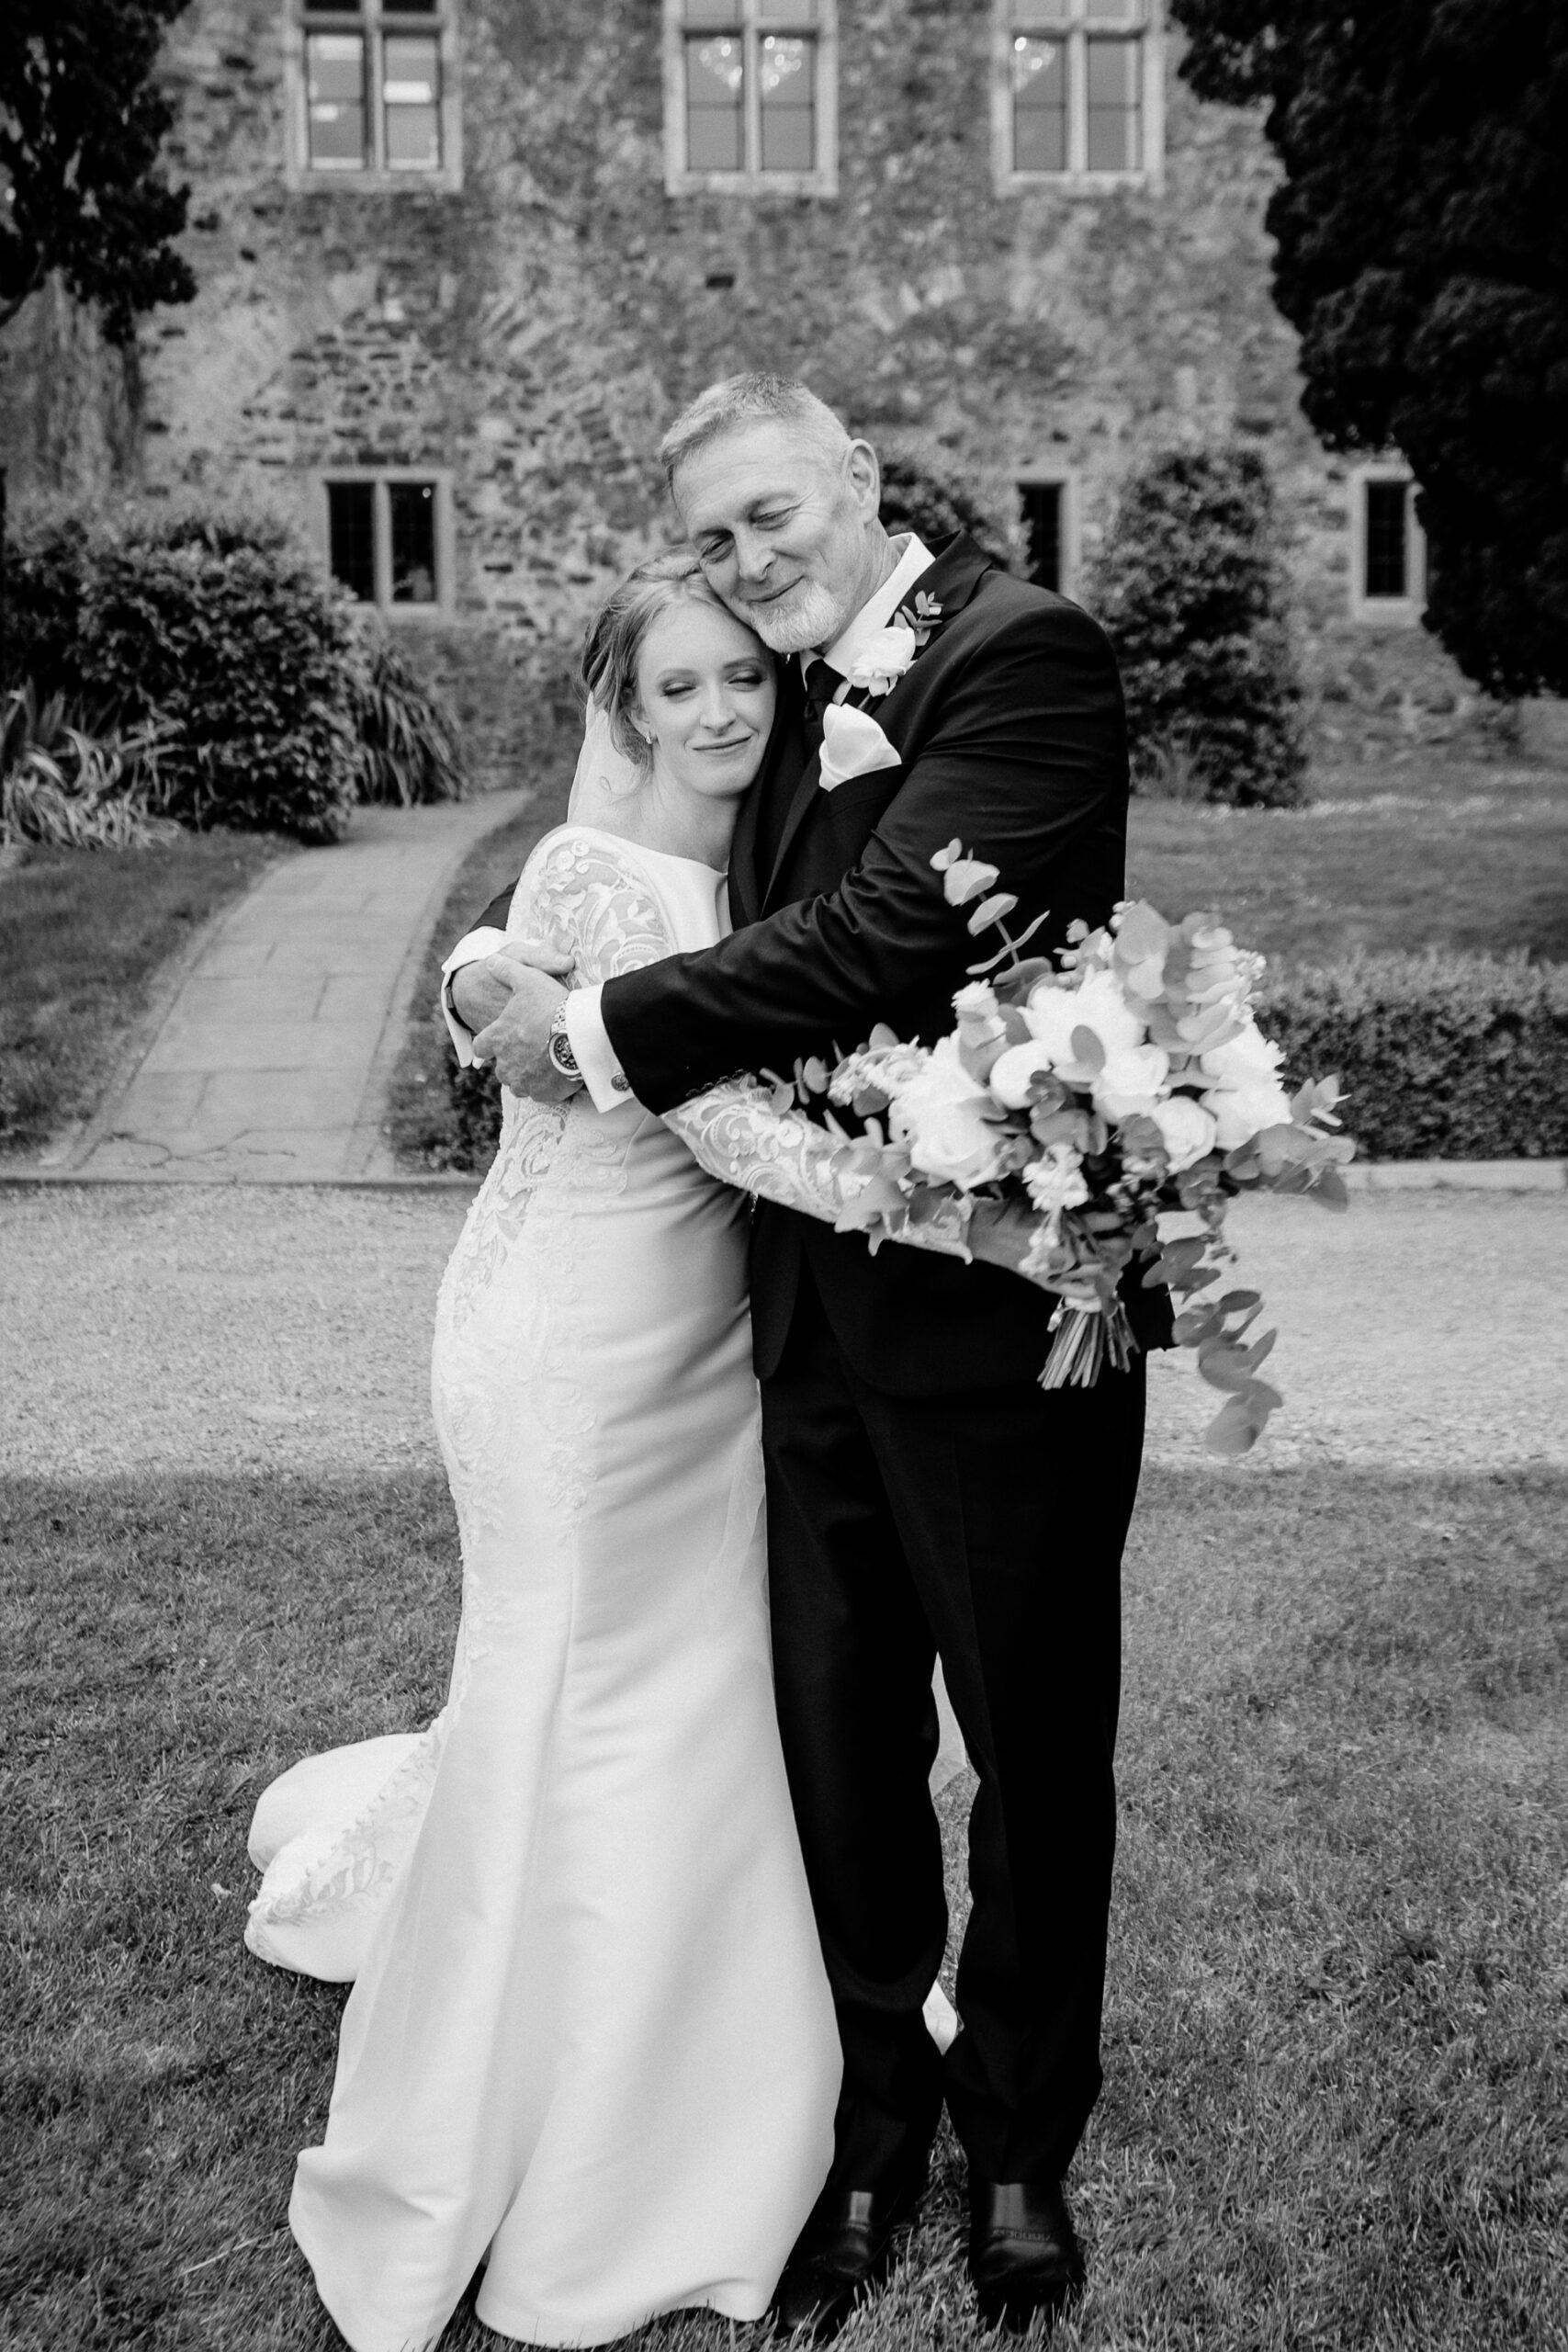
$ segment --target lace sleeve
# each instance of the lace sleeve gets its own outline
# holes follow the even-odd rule
[[[974,1203],[967,1197],[949,1198],[926,1191],[909,1200],[852,1144],[846,1144],[793,1108],[777,1109],[773,1092],[754,1079],[738,1079],[715,1085],[663,1116],[706,1171],[733,1187],[830,1223],[840,1230],[863,1230],[873,1251],[886,1239],[969,1259],[966,1235]]]
[[[604,840],[564,830],[540,843],[513,902],[508,928],[550,941],[573,956],[577,986],[592,986],[616,975],[646,967],[671,954],[675,946],[659,900],[630,856],[623,858]]]

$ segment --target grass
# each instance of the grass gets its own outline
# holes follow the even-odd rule
[[[0,1155],[33,1151],[92,1107],[119,1063],[126,1042],[148,1003],[160,970],[211,915],[247,887],[288,846],[272,836],[214,831],[131,851],[33,851],[0,876]]]
[[[435,926],[413,997],[402,1050],[389,1087],[384,1127],[397,1157],[405,1167],[441,1170],[467,1168],[470,1159],[451,1087],[452,1050],[445,1024],[434,1010],[441,966],[447,952],[494,895],[517,877],[537,839],[565,816],[565,784],[558,788],[545,787],[516,818],[476,844],[458,870]]]
[[[1372,2346],[1382,2352],[1568,2346],[1568,1583],[1561,1553],[1568,1479],[1551,1472],[1427,1477],[1260,1468],[1152,1474],[1129,1554],[1122,1826],[1107,2027],[1107,2084],[1072,2185],[1091,2261],[1090,2296],[1056,2343],[1077,2352]],[[0,2339],[17,2352],[315,2352],[335,2341],[283,2224],[294,2153],[321,2129],[342,1992],[265,1969],[242,1951],[248,1810],[267,1776],[310,1748],[423,1720],[440,1704],[456,1612],[456,1540],[440,1482],[413,1474],[335,1485],[280,1477],[12,1484],[5,1514],[5,1652],[11,1663],[0,1825],[8,2050],[0,2138],[9,2211],[0,2236]],[[959,2170],[945,2143],[927,2211],[892,2288],[844,2338],[846,2352],[958,2352],[979,2339],[957,2257]],[[647,2331],[649,2352],[728,2352],[723,2324],[691,2318]],[[497,2343],[460,2316],[444,2352]],[[955,1842],[965,1791],[956,1783],[946,1806]]]
[[[1563,769],[1414,754],[1408,763],[1317,772],[1313,802],[1301,810],[1222,810],[1153,798],[1134,801],[1130,825],[1129,888],[1175,918],[1201,906],[1218,908],[1244,943],[1287,965],[1337,964],[1354,948],[1528,950],[1538,960],[1568,961],[1568,775]]]

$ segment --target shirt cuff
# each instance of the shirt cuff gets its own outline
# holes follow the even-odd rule
[[[443,965],[438,1002],[460,1067],[468,1068],[474,1063],[473,1035],[456,1012],[450,997],[450,977],[462,967],[492,955],[506,944],[508,933],[493,926],[482,926],[462,936]]]
[[[609,1039],[601,1011],[602,988],[595,986],[573,991],[568,998],[565,1017],[566,1036],[595,1109],[604,1114],[630,1098],[631,1088]]]

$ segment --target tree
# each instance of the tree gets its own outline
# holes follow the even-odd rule
[[[1190,42],[1180,70],[1201,97],[1269,104],[1266,131],[1285,172],[1267,214],[1277,246],[1273,286],[1280,311],[1301,332],[1305,413],[1332,448],[1399,450],[1412,467],[1431,560],[1427,624],[1470,674],[1499,694],[1568,690],[1568,10],[1560,0],[1172,0]]]
[[[98,310],[108,339],[122,345],[132,338],[136,316],[158,303],[186,302],[197,289],[189,267],[171,242],[185,226],[189,190],[173,186],[160,166],[160,147],[175,119],[174,104],[152,81],[166,25],[181,13],[187,0],[6,0],[6,29],[0,43],[0,329],[56,271],[76,298]]]
[[[1087,601],[1115,645],[1124,688],[1134,788],[1168,792],[1191,785],[1209,800],[1236,805],[1291,805],[1303,797],[1306,762],[1300,685],[1289,625],[1287,586],[1278,552],[1279,530],[1271,481],[1255,448],[1175,448],[1152,455],[1123,483],[1113,522],[1094,567]]]

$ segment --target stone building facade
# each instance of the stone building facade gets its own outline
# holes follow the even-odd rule
[[[15,488],[130,481],[155,495],[254,497],[290,512],[337,574],[405,628],[507,756],[522,756],[565,690],[584,614],[610,579],[672,530],[653,455],[662,422],[705,381],[748,366],[801,374],[867,435],[931,434],[958,464],[1021,486],[1042,571],[1074,593],[1130,461],[1170,441],[1244,435],[1267,449],[1282,498],[1309,660],[1338,701],[1397,703],[1404,729],[1439,731],[1454,681],[1418,628],[1419,550],[1401,468],[1353,469],[1326,456],[1300,415],[1293,336],[1271,306],[1263,219],[1273,167],[1255,116],[1196,101],[1177,74],[1177,40],[1157,0],[195,0],[171,33],[166,67],[180,101],[174,167],[193,187],[186,248],[200,290],[194,303],[152,316],[124,367],[58,295],[37,299],[8,338],[0,414]]]

